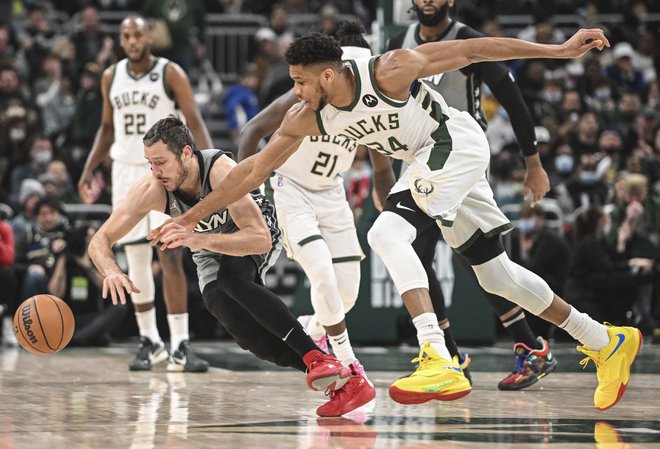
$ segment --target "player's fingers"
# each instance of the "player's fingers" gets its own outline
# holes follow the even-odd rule
[[[103,285],[102,294],[103,299],[107,299],[108,289],[108,285],[106,280],[104,279]]]
[[[129,291],[133,293],[141,293],[141,290],[137,288],[133,282],[129,280],[128,281],[129,287],[130,287]]]
[[[117,296],[116,287],[113,285],[109,287],[111,298],[113,305],[116,305],[117,303]]]

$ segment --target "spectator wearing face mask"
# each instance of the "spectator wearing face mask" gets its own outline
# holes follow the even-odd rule
[[[48,165],[53,158],[53,147],[50,139],[44,136],[37,136],[32,141],[29,152],[30,161],[18,166],[12,171],[10,193],[14,199],[17,199],[20,190],[21,184],[25,179],[36,179],[40,175],[46,172]]]
[[[605,205],[608,198],[609,190],[603,178],[610,165],[608,160],[604,160],[602,153],[594,153],[592,154],[583,154],[579,159],[579,164],[575,176],[567,183],[567,187],[576,208],[583,207],[588,207],[592,205]]]

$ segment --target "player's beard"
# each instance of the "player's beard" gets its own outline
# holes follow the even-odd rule
[[[321,85],[319,88],[320,97],[319,98],[319,104],[316,110],[319,111],[321,110],[325,107],[328,102],[327,100],[328,96],[327,92]]]
[[[414,4],[414,8],[419,22],[425,26],[436,26],[446,18],[448,14],[449,4],[445,3],[432,15],[428,15],[423,13],[423,8],[418,7],[417,4]]]
[[[172,179],[174,187],[170,190],[169,188],[168,190],[173,191],[178,190],[186,179],[189,173],[189,170],[180,158],[178,162],[179,168],[176,178]]]

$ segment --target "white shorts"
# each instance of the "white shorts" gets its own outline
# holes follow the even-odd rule
[[[151,172],[148,164],[131,164],[114,160],[112,166],[112,202],[113,208],[116,208],[123,200],[134,186],[142,179]],[[150,231],[161,225],[170,217],[163,213],[152,211],[142,220],[127,234],[118,241],[119,244],[146,243],[146,237]]]
[[[283,243],[289,257],[295,260],[298,253],[305,244],[318,239],[323,239],[327,245],[333,258],[333,263],[337,263],[362,260],[364,256],[358,241],[353,214],[347,201],[344,188],[341,184],[336,188],[319,191],[308,191],[284,176],[276,175],[271,178],[271,182],[274,192],[274,200],[279,222],[284,236]]]
[[[455,111],[446,122],[447,128],[451,137],[451,151],[427,148],[420,150],[417,158],[404,172],[390,192],[394,193],[409,189],[417,205],[428,215],[436,219],[448,245],[460,252],[468,247],[479,232],[489,236],[507,232],[513,228],[509,220],[498,207],[485,174],[490,160],[490,152],[486,137],[479,125],[471,117],[468,113]]]

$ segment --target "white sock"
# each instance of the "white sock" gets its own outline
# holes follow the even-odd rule
[[[329,336],[329,340],[335,355],[345,366],[357,360],[352,348],[348,334],[347,330],[344,330],[341,334],[334,336]]]
[[[181,342],[185,340],[189,340],[188,317],[188,313],[184,313],[180,314],[168,314],[167,318],[170,331],[170,349],[172,353],[177,350]]]
[[[417,331],[417,336],[420,347],[424,345],[424,343],[429,342],[432,348],[437,352],[439,356],[451,362],[452,358],[445,344],[444,334],[439,326],[437,317],[435,313],[423,313],[412,319],[412,321]]]
[[[570,313],[566,320],[558,326],[563,329],[570,335],[584,345],[587,349],[598,351],[607,345],[610,341],[606,326],[593,320],[588,314],[579,312],[571,306]]]
[[[319,321],[316,314],[314,314],[309,321],[305,330],[308,334],[313,340],[318,340],[326,335],[326,331],[322,324]]]
[[[147,311],[141,312],[137,312],[135,313],[137,324],[139,329],[140,335],[149,338],[153,343],[157,343],[162,341],[157,328],[156,317],[156,312],[155,307],[153,307]]]

